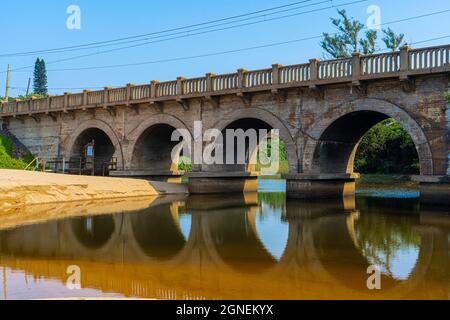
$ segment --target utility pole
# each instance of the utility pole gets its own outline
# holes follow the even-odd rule
[[[7,71],[6,82],[5,97],[7,103],[8,101],[9,95],[9,91],[10,75],[10,64],[8,64]]]
[[[29,94],[30,86],[31,82],[31,78],[29,76],[27,88],[26,95],[27,97]]]

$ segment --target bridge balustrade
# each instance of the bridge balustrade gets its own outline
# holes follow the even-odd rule
[[[298,64],[300,65],[295,65],[283,67],[280,70],[280,84],[298,83],[302,82],[306,82],[310,80],[310,64]]]
[[[131,87],[131,100],[141,100],[150,98],[151,89],[150,85],[138,85],[140,86],[135,86]]]
[[[73,107],[78,107],[83,105],[83,94],[81,93],[77,93],[79,94],[72,94],[68,95],[68,106]]]
[[[93,91],[88,93],[87,94],[87,105],[98,105],[103,103],[104,92],[102,91]]]
[[[260,70],[252,71],[244,73],[244,87],[249,88],[259,87],[264,86],[268,86],[272,85],[273,81],[272,69],[262,69],[264,70]]]
[[[409,70],[417,70],[434,68],[445,67],[450,65],[450,45],[448,46],[440,47],[436,47],[421,49],[414,49],[409,52]]]
[[[336,79],[347,78],[352,76],[352,59],[335,59],[337,60],[322,61],[318,63],[318,79],[321,80]]]
[[[47,99],[38,99],[34,100],[30,100],[32,101],[32,111],[41,111],[43,112],[47,110]]]
[[[156,96],[159,97],[176,96],[177,94],[178,81],[170,81],[168,82],[158,83],[156,87]]]
[[[64,105],[65,97],[63,96],[53,96],[55,97],[50,97],[50,109],[55,110],[60,110],[64,108],[65,107]]]
[[[400,71],[400,54],[396,52],[397,53],[391,53],[380,55],[373,55],[363,56],[361,59],[361,69],[362,75],[367,75],[384,74],[395,73]]]
[[[117,103],[127,101],[127,89],[125,88],[115,88],[117,89],[113,89],[107,90],[107,96],[108,98],[106,102],[109,103]]]
[[[227,74],[215,76],[213,79],[213,92],[218,92],[222,91],[233,90],[238,88],[238,75],[237,73],[233,73],[231,74]]]
[[[313,58],[310,63],[287,66],[273,65],[271,69],[266,69],[251,71],[241,69],[236,73],[217,75],[209,74],[205,77],[186,79],[181,77],[174,81],[162,82],[153,81],[151,85],[130,85],[114,89],[107,86],[104,90],[94,91],[85,90],[81,93],[73,94],[67,93],[62,96],[54,96],[45,98],[1,103],[0,117],[18,114],[25,114],[64,110],[68,108],[80,108],[84,106],[100,106],[106,104],[127,104],[134,101],[156,100],[160,99],[165,100],[179,96],[185,98],[212,94],[216,95],[234,93],[247,90],[264,90],[302,86],[307,86],[334,83],[376,79],[399,77],[403,79],[414,75],[450,72],[450,45],[417,49],[402,47],[399,52],[395,52],[367,55],[354,54],[352,58],[321,61]]]
[[[193,94],[200,93],[205,93],[206,91],[206,78],[202,77],[203,78],[197,78],[185,80],[182,81],[183,85],[182,84],[183,90],[183,95]]]

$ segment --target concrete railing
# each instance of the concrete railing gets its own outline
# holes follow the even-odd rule
[[[18,100],[11,102],[2,102],[0,110],[0,117],[39,113],[46,113],[81,108],[92,108],[101,106],[126,105],[141,103],[215,96],[237,93],[283,89],[294,87],[312,87],[334,83],[357,83],[363,81],[397,77],[403,80],[410,76],[437,73],[450,72],[450,45],[417,49],[403,47],[397,52],[368,55],[363,55],[356,53],[351,58],[322,61],[313,58],[309,63],[289,66],[274,65],[269,69],[250,71],[239,69],[236,73],[217,75],[211,73],[199,78],[187,79],[180,77],[173,81],[164,82],[152,81],[151,84],[137,85],[128,84],[126,87],[116,88],[107,87],[103,90],[97,91],[86,90],[76,94],[66,93],[61,96],[51,96],[42,99]]]

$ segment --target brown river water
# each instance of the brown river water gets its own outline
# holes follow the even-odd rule
[[[0,213],[0,299],[37,299],[91,297],[111,298],[188,299],[450,299],[450,208],[424,207],[419,204],[418,192],[409,188],[374,188],[359,190],[356,197],[339,201],[305,202],[286,200],[283,181],[261,181],[261,192],[257,194],[158,198],[146,201],[132,200],[102,204],[71,204],[69,208],[62,205]],[[378,287],[369,289],[368,280],[373,274],[370,270],[376,270]],[[79,279],[79,287],[70,286],[74,273]]]

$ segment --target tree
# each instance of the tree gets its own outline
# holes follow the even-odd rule
[[[324,33],[321,43],[322,48],[333,58],[348,58],[355,52],[359,52],[360,41],[359,36],[360,31],[364,28],[363,24],[353,18],[349,18],[345,10],[338,10],[338,14],[341,18],[331,18],[332,23],[338,30],[337,34],[332,35],[328,33]]]
[[[365,54],[372,54],[376,52],[376,43],[378,36],[377,31],[375,30],[370,30],[366,32],[366,38],[360,40],[360,45],[362,48],[362,53]]]
[[[361,36],[360,33],[364,28],[364,24],[351,17],[348,17],[346,10],[338,10],[339,18],[331,18],[332,24],[337,28],[337,32],[333,34],[324,33],[321,43],[321,46],[328,55],[333,58],[349,58],[353,53],[358,52],[365,54],[374,54],[377,50],[378,33],[377,30],[369,30]],[[382,39],[388,49],[396,52],[402,44],[404,39],[404,34],[397,35],[392,29],[388,28],[387,30],[383,30],[384,36]]]
[[[382,39],[385,44],[387,48],[393,52],[398,51],[399,47],[401,46],[405,36],[402,34],[396,35],[394,31],[390,28],[386,29],[388,30],[383,30],[384,36]]]
[[[402,127],[399,123],[392,119],[388,119],[375,126],[364,136],[359,145],[355,160],[355,169],[361,173],[381,173],[390,174],[394,173],[411,174],[417,174],[419,171],[419,161],[417,151],[410,135]]]
[[[450,104],[450,91],[445,93],[444,92],[444,97],[449,104]]]
[[[33,85],[35,94],[46,96],[48,94],[47,85],[47,77],[45,61],[42,59],[38,58],[35,63]]]

